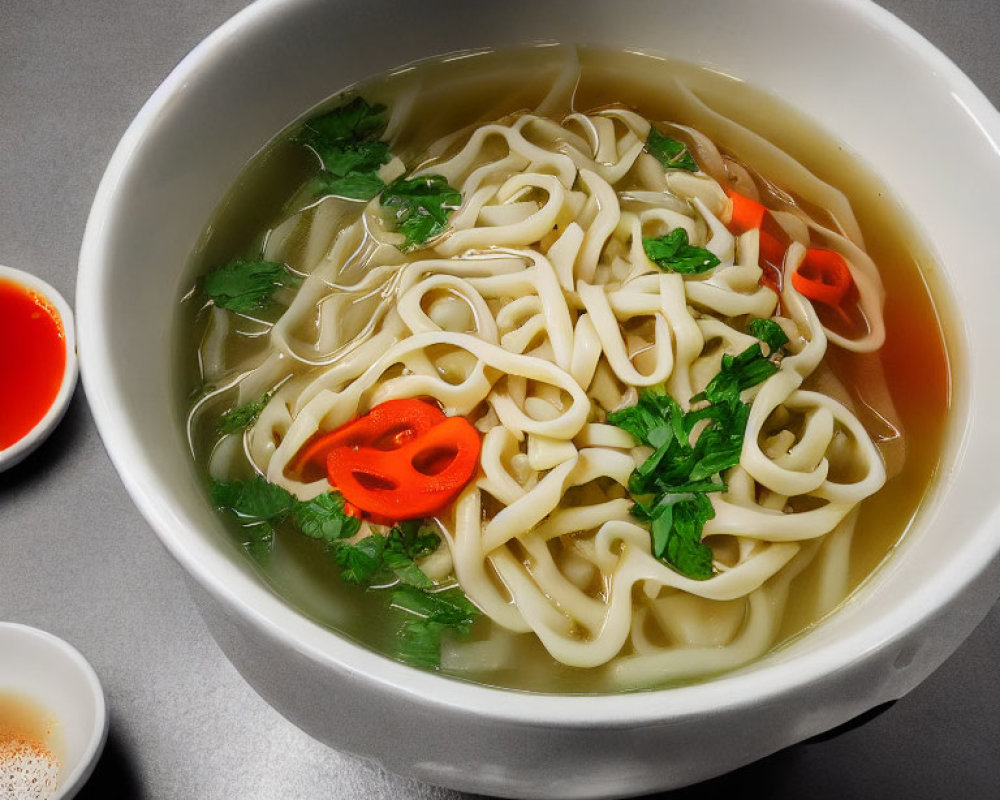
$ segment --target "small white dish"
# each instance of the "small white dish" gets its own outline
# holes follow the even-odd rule
[[[0,694],[22,698],[54,718],[55,733],[59,741],[58,752],[53,753],[60,762],[56,789],[49,800],[67,800],[75,795],[88,779],[105,744],[108,726],[105,697],[99,681],[92,667],[76,649],[61,639],[44,631],[17,623],[0,622]],[[4,779],[3,766],[0,762],[0,789]]]
[[[75,389],[78,377],[78,363],[73,312],[69,304],[56,289],[36,276],[18,269],[0,265],[0,281],[10,282],[40,296],[50,303],[58,314],[63,328],[66,359],[59,390],[46,412],[32,429],[10,446],[0,449],[0,472],[13,466],[22,460],[44,441],[64,416]]]

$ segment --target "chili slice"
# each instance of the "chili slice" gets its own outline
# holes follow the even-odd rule
[[[427,517],[442,510],[453,500],[472,477],[477,467],[481,443],[478,431],[462,417],[446,417],[443,421],[392,450],[366,446],[338,446],[327,454],[327,478],[343,495],[347,501],[368,514],[397,521]]]
[[[773,232],[766,229],[768,209],[762,204],[732,189],[726,189],[726,195],[731,200],[732,210],[727,227],[735,236],[755,228],[759,231],[759,254],[758,263],[762,270],[760,284],[769,288],[780,296],[783,258],[787,247]],[[770,224],[771,229],[776,229],[776,225]]]
[[[767,208],[762,204],[731,189],[726,189],[726,194],[732,205],[732,212],[727,227],[735,234],[740,234],[752,229],[761,227]]]
[[[429,430],[446,419],[444,413],[434,405],[419,399],[405,398],[386,401],[373,407],[369,413],[352,420],[329,433],[314,439],[301,450],[295,461],[295,470],[301,474],[306,481],[316,480],[326,473],[327,456],[332,450],[342,446],[353,447],[366,446],[386,450],[396,448]]]
[[[831,250],[816,248],[808,248],[802,262],[791,276],[792,284],[796,291],[811,300],[819,302],[838,309],[854,284],[847,262],[841,254]]]

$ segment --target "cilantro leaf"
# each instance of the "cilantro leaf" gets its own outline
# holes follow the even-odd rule
[[[408,520],[400,523],[391,529],[387,538],[387,547],[393,551],[401,553],[414,560],[421,558],[434,552],[440,544],[440,536],[430,528],[421,527],[421,520]]]
[[[380,141],[359,141],[324,146],[319,154],[326,172],[337,177],[374,172],[392,159],[388,143]]]
[[[641,393],[637,404],[608,414],[607,421],[628,431],[640,443],[658,447],[660,444],[649,438],[652,432],[667,422],[673,427],[673,421],[681,412],[680,406],[670,395],[663,391],[646,390]],[[675,427],[674,436],[683,435],[683,431]]]
[[[242,545],[251,556],[259,563],[265,563],[273,547],[274,526],[264,521],[242,526],[244,534]]]
[[[705,494],[692,494],[689,499],[683,499],[673,504],[669,530],[666,534],[662,552],[656,554],[681,573],[696,580],[706,580],[713,576],[713,556],[711,548],[701,541],[701,534],[705,523],[715,516],[713,507]],[[654,539],[658,521],[662,519],[662,515],[653,521]]]
[[[456,587],[439,591],[426,591],[412,586],[401,586],[392,592],[392,604],[405,611],[433,622],[440,623],[454,629],[460,634],[467,634],[479,613],[477,607],[471,603],[462,591]]]
[[[639,443],[653,447],[653,452],[629,475],[628,488],[633,499],[632,516],[650,524],[653,554],[682,574],[699,581],[712,577],[712,549],[700,539],[706,522],[715,516],[707,493],[727,490],[720,476],[740,461],[750,406],[741,399],[742,391],[763,381],[779,369],[776,362],[764,356],[761,345],[765,343],[775,360],[787,338],[774,320],[752,320],[749,327],[761,339],[737,355],[724,354],[719,371],[704,390],[691,400],[707,405],[685,412],[662,388],[642,390],[635,406],[609,413],[606,421],[628,431]],[[705,423],[692,444],[691,434],[699,423]]]
[[[403,584],[421,588],[429,588],[434,584],[423,572],[416,563],[418,559],[434,551],[440,543],[440,539],[434,531],[420,529],[420,520],[411,520],[394,527],[385,535],[374,533],[355,543],[339,541],[343,536],[329,538],[326,542],[335,544],[334,557],[343,569],[342,576],[346,581],[368,586],[393,583],[395,578]],[[351,526],[349,536],[357,532],[357,524],[343,523]],[[339,496],[336,502],[341,503]]]
[[[769,354],[772,355],[780,348],[789,342],[788,337],[778,323],[773,319],[768,319],[754,318],[749,323],[749,328],[752,335],[760,340],[768,346]]]
[[[694,173],[700,168],[685,144],[659,132],[655,127],[651,127],[646,142],[646,150],[660,161],[665,168],[672,169],[683,169]]]
[[[421,530],[419,519],[403,522],[392,528],[387,536],[383,556],[384,564],[402,583],[421,588],[428,588],[434,584],[423,572],[415,561],[435,551],[440,543],[440,538],[436,532],[429,530]]]
[[[245,538],[243,544],[252,557],[262,561],[271,551],[276,527],[289,517],[303,534],[324,543],[341,569],[341,578],[346,582],[377,590],[392,586],[390,604],[413,616],[401,623],[398,636],[400,657],[408,662],[427,667],[439,667],[441,637],[447,633],[459,636],[467,636],[479,612],[458,587],[438,590],[415,562],[435,551],[440,544],[440,536],[420,520],[403,521],[384,534],[373,533],[355,542],[349,541],[360,529],[360,520],[345,513],[343,496],[333,490],[308,501],[300,501],[283,488],[257,476],[249,480],[211,481],[211,493],[214,504],[233,513],[241,523]]]
[[[307,501],[301,501],[283,488],[269,482],[261,475],[241,481],[211,481],[211,496],[214,504],[233,513],[246,531],[251,541],[243,543],[259,557],[270,548],[275,528],[290,516],[303,534],[329,545],[336,545],[355,534],[360,526],[360,520],[345,514],[343,497],[335,492],[327,492]]]
[[[379,194],[386,186],[377,173],[380,167],[390,161],[392,157],[388,144],[377,139],[385,130],[388,118],[388,109],[383,105],[370,106],[363,98],[357,97],[347,104],[305,122],[295,140],[313,150],[322,162],[322,170],[312,183],[313,192],[318,195],[331,195],[360,200],[370,200]]]
[[[736,357],[728,354],[723,356],[719,372],[709,383],[705,390],[693,399],[707,399],[714,404],[725,404],[735,409],[740,402],[741,392],[762,382],[779,370],[779,366],[764,356],[759,343],[754,343]]]
[[[211,485],[211,494],[213,503],[220,508],[230,509],[239,518],[249,524],[263,522],[274,524],[281,521],[291,513],[297,502],[296,498],[280,486],[271,483],[261,476],[257,476],[252,479],[244,481],[213,481]]]
[[[403,584],[419,588],[430,588],[434,583],[419,567],[413,560],[404,554],[386,548],[382,555],[384,567]]]
[[[405,620],[401,625],[398,635],[400,657],[409,664],[425,668],[436,668],[440,666],[441,659],[440,652],[442,636],[447,629],[446,625],[426,619]]]
[[[447,227],[449,214],[459,207],[462,200],[460,192],[449,185],[443,176],[430,174],[411,178],[399,178],[388,185],[382,194],[381,203],[383,207],[394,210],[396,229],[405,235],[403,249],[410,249],[442,233]]]
[[[275,526],[289,514],[296,501],[293,496],[282,488],[268,482],[262,477],[244,481],[212,481],[210,488],[212,501],[217,507],[231,511],[240,523],[244,536],[243,545],[256,561],[264,561],[271,550]]]
[[[341,575],[342,579],[349,583],[364,585],[370,585],[383,568],[383,553],[386,539],[378,534],[374,534],[361,539],[355,543],[342,543],[333,551],[335,560],[342,568]]]
[[[717,266],[720,262],[717,256],[705,248],[689,245],[686,229],[677,228],[662,237],[643,237],[643,248],[648,258],[664,271],[686,274],[700,274]]]
[[[212,269],[202,278],[202,290],[217,306],[241,313],[256,311],[264,308],[270,303],[273,293],[280,287],[298,286],[300,279],[280,263],[261,260],[233,259],[223,266]]]
[[[326,492],[306,502],[300,502],[294,507],[293,516],[296,525],[302,533],[309,537],[322,541],[328,545],[339,544],[342,540],[352,538],[360,529],[360,520],[345,513],[343,497],[335,492]]]
[[[399,634],[400,656],[409,663],[425,667],[440,667],[440,649],[442,636],[447,632],[460,637],[467,637],[479,612],[459,588],[454,588],[433,592],[409,586],[403,586],[392,593],[392,604],[396,607],[415,615],[417,619],[406,620],[401,627]]]
[[[385,188],[385,184],[379,176],[373,172],[369,173],[354,173],[343,176],[339,176],[324,170],[319,173],[312,181],[312,187],[315,194],[320,195],[328,195],[359,200],[369,200],[375,197]]]
[[[388,109],[384,104],[369,105],[362,97],[355,97],[350,102],[305,122],[297,140],[311,147],[321,147],[329,143],[346,143],[377,138],[384,130],[388,121]]]
[[[260,400],[243,405],[224,412],[217,427],[219,433],[224,435],[234,433],[245,428],[254,423],[271,398],[272,393],[268,392],[263,395]]]

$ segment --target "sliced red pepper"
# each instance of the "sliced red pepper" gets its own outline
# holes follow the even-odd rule
[[[762,204],[731,189],[726,189],[726,194],[732,204],[732,213],[727,226],[731,232],[738,235],[752,229],[761,227],[767,208]]]
[[[326,474],[327,455],[334,449],[342,446],[355,447],[364,446],[387,450],[396,448],[429,430],[446,419],[444,413],[434,405],[418,399],[405,398],[383,402],[372,408],[370,412],[308,442],[295,459],[295,469],[305,481],[317,480]]]
[[[327,458],[327,478],[343,495],[347,501],[368,514],[396,521],[427,517],[444,509],[461,491],[477,470],[481,442],[478,431],[462,417],[445,417],[443,421],[394,448],[341,445],[329,451]]]
[[[793,287],[801,294],[810,299],[838,309],[854,284],[847,262],[841,254],[831,250],[816,248],[808,248],[802,262],[791,277]]]
[[[766,229],[768,209],[762,204],[731,189],[726,189],[726,194],[732,204],[732,212],[727,226],[731,233],[738,235],[755,228],[759,230],[759,256],[758,263],[762,270],[759,284],[768,287],[780,296],[781,286],[782,264],[787,245],[779,238],[780,230],[772,222],[771,229],[779,231],[779,236]]]

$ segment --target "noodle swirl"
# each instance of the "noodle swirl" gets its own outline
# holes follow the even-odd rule
[[[776,636],[789,582],[814,559],[821,559],[825,602],[844,584],[856,506],[887,479],[879,452],[849,406],[810,387],[829,345],[865,353],[878,348],[884,339],[881,284],[845,197],[771,145],[708,108],[691,92],[676,90],[685,117],[713,128],[713,140],[691,126],[660,126],[688,142],[701,168],[694,172],[664,168],[645,147],[652,124],[631,110],[614,107],[552,119],[541,113],[519,113],[438,142],[414,175],[441,175],[462,194],[447,231],[420,249],[405,251],[382,219],[377,198],[355,211],[342,199],[327,198],[276,227],[267,246],[268,256],[290,262],[293,241],[304,280],[279,320],[260,329],[274,355],[230,363],[224,345],[230,322],[217,310],[203,345],[204,372],[220,387],[194,407],[193,419],[209,399],[236,391],[244,401],[272,389],[266,408],[243,436],[244,453],[259,474],[306,500],[330,489],[325,480],[304,481],[295,466],[304,444],[393,398],[431,398],[446,414],[466,416],[483,434],[478,473],[437,521],[447,551],[426,572],[453,579],[493,624],[493,635],[530,634],[564,665],[606,669],[613,685],[632,686],[734,666],[763,653]],[[774,375],[743,393],[750,407],[739,464],[725,471],[725,490],[710,494],[713,513],[701,537],[712,548],[714,576],[704,581],[685,576],[654,556],[650,528],[630,514],[629,477],[650,453],[606,420],[607,413],[635,403],[640,388],[664,386],[682,410],[695,409],[723,360],[758,342],[746,331],[749,318],[773,318],[791,339]],[[789,238],[781,296],[762,282],[759,231],[730,233],[727,183],[756,194],[755,176],[718,149],[738,147],[761,169],[788,175],[787,189],[828,211],[830,219],[814,220],[800,207],[775,209],[775,221]],[[812,237],[846,257],[867,331],[854,336],[831,330],[790,283]],[[646,255],[644,240],[678,231],[721,263],[703,274],[664,272]],[[212,472],[223,472],[239,442],[230,436],[217,449]],[[448,662],[461,670],[461,646]]]

